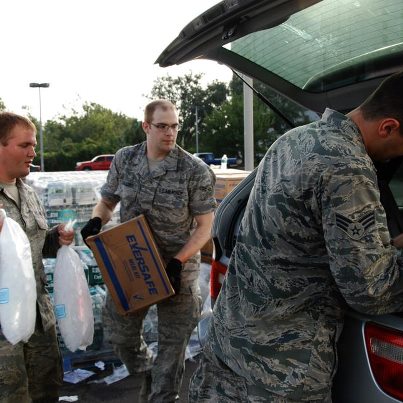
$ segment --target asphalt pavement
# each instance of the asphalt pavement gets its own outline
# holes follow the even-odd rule
[[[100,402],[121,403],[137,403],[141,385],[141,378],[137,374],[129,376],[116,382],[109,384],[102,382],[96,383],[105,377],[113,373],[113,366],[118,367],[121,365],[120,361],[112,358],[105,360],[106,363],[104,371],[90,364],[79,366],[83,369],[95,372],[95,374],[85,380],[75,384],[65,382],[60,392],[60,396],[72,397],[76,396],[79,398],[76,401],[83,403],[96,403]],[[181,390],[179,403],[188,403],[187,395],[189,380],[197,366],[198,356],[194,358],[186,360],[184,378]]]
[[[100,402],[121,403],[137,403],[142,381],[142,377],[138,374],[130,375],[116,382],[108,384],[102,380],[112,374],[115,370],[123,365],[114,354],[111,345],[104,339],[102,329],[97,329],[97,348],[83,353],[69,353],[65,348],[63,352],[65,373],[70,370],[82,370],[95,372],[92,376],[77,383],[64,382],[63,386],[60,392],[60,397],[72,397],[77,396],[78,400],[63,400],[67,401],[77,401],[83,403],[96,403]],[[200,345],[206,328],[206,316],[202,312],[202,319],[191,337],[188,345],[187,356],[194,357],[186,359],[184,377],[181,390],[179,403],[188,403],[187,399],[189,380],[197,366],[198,358],[197,354],[201,349]],[[144,321],[143,335],[150,349],[154,352],[153,342],[157,341],[157,316],[155,307],[151,307]],[[206,300],[209,290],[210,265],[202,262],[199,280],[203,301]],[[203,312],[211,311],[209,303],[203,308]],[[104,363],[104,368],[94,365],[99,362]]]

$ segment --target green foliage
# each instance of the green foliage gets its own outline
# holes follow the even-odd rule
[[[178,135],[178,144],[190,152],[196,152],[196,106],[198,118],[198,144],[200,152],[212,152],[218,157],[225,153],[230,157],[242,155],[244,148],[243,82],[235,75],[229,84],[215,80],[206,86],[202,86],[202,74],[194,74],[190,73],[175,78],[168,75],[155,79],[149,99],[165,98],[170,100],[178,107],[182,128]],[[145,137],[140,121],[110,110],[96,103],[85,103],[80,111],[72,110],[70,114],[60,116],[55,120],[50,120],[45,123],[43,131],[46,171],[74,170],[76,162],[91,159],[98,154],[114,154],[119,148],[144,141]],[[259,97],[254,97],[253,107],[254,115],[254,137],[255,165],[258,163],[272,143],[281,135],[291,128],[284,120],[276,114]],[[295,126],[305,124],[312,120],[313,116],[300,106],[280,95],[256,80],[253,85],[264,96],[270,100]],[[29,116],[36,126],[39,134],[39,121],[33,116]],[[33,163],[39,164],[40,158],[38,145],[38,155]],[[5,109],[4,102],[0,99],[0,111]]]
[[[44,130],[45,168],[49,171],[73,170],[77,161],[91,160],[94,156],[101,154],[113,154],[121,147],[143,141],[145,137],[140,124],[136,119],[130,118],[122,114],[116,113],[96,103],[85,103],[82,108],[82,112],[73,111],[70,116],[63,115],[56,120],[47,121]]]
[[[169,76],[157,78],[154,83],[151,93],[150,99],[155,99],[160,98],[167,99],[175,104],[179,112],[182,128],[178,135],[177,141],[179,145],[191,152],[195,151],[196,123],[196,105],[198,109],[198,123],[199,129],[203,124],[204,118],[226,101],[228,93],[227,85],[223,82],[215,81],[203,88],[201,84],[202,74],[194,74],[190,73],[176,78]]]
[[[219,156],[225,153],[229,156],[242,156],[244,148],[244,141],[243,82],[235,74],[229,85],[216,81],[208,85],[206,89],[202,89],[201,82],[202,74],[188,75],[175,78],[168,76],[155,80],[150,99],[163,98],[171,100],[178,108],[183,127],[182,131],[178,135],[178,144],[191,152],[195,152],[195,108],[197,104],[199,117],[198,132],[199,151],[209,151]],[[253,104],[255,165],[258,163],[272,143],[281,135],[291,128],[286,122],[269,108],[262,100],[255,96]],[[311,120],[304,109],[282,96],[269,89],[260,82],[254,82],[255,88],[272,102],[295,125],[305,124]]]
[[[217,157],[225,153],[229,156],[236,156],[243,148],[243,98],[239,95],[235,95],[226,101],[219,107],[210,113],[205,119],[201,134],[199,137],[199,146],[200,150],[209,151],[213,151]]]
[[[243,85],[240,79],[235,76],[229,85],[229,97],[220,107],[216,109],[205,119],[204,123],[203,132],[200,140],[201,150],[213,150],[216,155],[221,155],[225,153],[230,156],[241,156],[244,149],[244,131],[243,90]],[[253,107],[254,113],[254,143],[256,159],[256,164],[270,145],[277,137],[268,136],[268,130],[273,124],[275,118],[272,112],[260,101],[255,98]]]
[[[6,107],[2,99],[0,97],[0,111],[5,111],[6,109]]]

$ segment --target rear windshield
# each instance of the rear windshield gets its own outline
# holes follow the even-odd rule
[[[317,92],[345,86],[352,77],[351,70],[352,66],[358,66],[363,73],[358,80],[371,79],[371,67],[376,65],[378,71],[384,69],[384,75],[389,74],[388,66],[393,58],[401,58],[403,53],[403,0],[324,0],[317,4],[290,17],[287,21],[276,27],[248,35],[230,44],[230,50],[269,70],[300,88],[313,92]],[[343,76],[343,69],[351,72]]]

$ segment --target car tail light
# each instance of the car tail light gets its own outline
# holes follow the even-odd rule
[[[218,297],[225,274],[227,270],[227,266],[218,261],[214,259],[213,258],[211,267],[210,284],[210,295],[212,299],[216,299]]]
[[[365,336],[366,346],[373,376],[381,389],[389,395],[403,401],[403,332],[368,322],[365,326]]]

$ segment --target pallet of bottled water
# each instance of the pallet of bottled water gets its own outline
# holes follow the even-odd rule
[[[82,245],[84,244],[80,234],[81,229],[91,217],[92,211],[94,207],[101,198],[100,192],[102,185],[106,182],[106,178],[108,171],[67,171],[65,172],[33,172],[28,175],[25,180],[37,193],[45,208],[47,220],[49,227],[72,220],[76,220],[75,228],[75,245]],[[119,223],[119,204],[114,212],[112,219],[106,227],[110,227]]]

